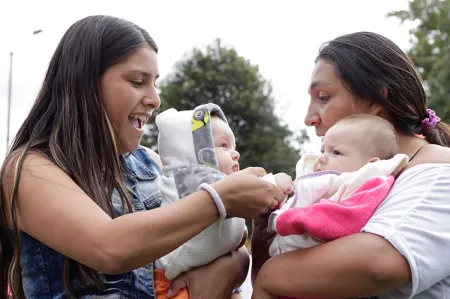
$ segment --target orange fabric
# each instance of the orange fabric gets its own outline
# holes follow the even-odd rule
[[[167,279],[165,275],[164,270],[159,269],[155,269],[154,271],[154,275],[155,291],[156,299],[170,299],[167,297],[167,293],[170,287],[171,283],[171,281]],[[176,299],[189,299],[189,294],[187,288],[186,288],[182,290],[181,290],[179,294],[176,296],[171,298]]]

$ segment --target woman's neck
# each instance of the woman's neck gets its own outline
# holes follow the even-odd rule
[[[411,158],[419,149],[428,144],[430,143],[424,139],[419,137],[398,133],[398,138],[399,142],[400,152],[410,157]]]

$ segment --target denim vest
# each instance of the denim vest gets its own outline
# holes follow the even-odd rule
[[[64,288],[62,276],[65,257],[25,233],[21,232],[20,241],[20,263],[22,271],[22,282],[26,298],[37,298],[41,299],[52,298],[67,298]],[[162,196],[160,192],[160,175],[161,171],[144,148],[140,148],[125,157],[124,167],[126,171],[125,182],[132,195],[132,206],[134,212],[144,211],[159,207],[161,202]],[[104,290],[94,294],[82,289],[76,281],[74,283],[77,293],[82,294],[78,297],[87,299],[94,298],[145,298],[154,299],[153,264],[149,264],[141,268],[119,275],[101,275],[105,285]],[[118,194],[115,190],[112,199],[115,208],[120,216],[122,213],[121,202]]]

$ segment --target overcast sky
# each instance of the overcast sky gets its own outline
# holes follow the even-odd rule
[[[365,30],[380,33],[390,38],[403,49],[408,49],[410,23],[401,27],[398,20],[385,17],[389,11],[408,8],[408,0],[387,0],[369,1],[365,0],[281,1],[252,1],[240,0],[216,1],[212,0],[168,1],[119,1],[73,1],[29,0],[25,1],[3,1],[0,8],[0,162],[5,154],[9,60],[9,52],[14,52],[11,127],[11,137],[15,134],[29,111],[41,84],[50,58],[60,39],[70,25],[81,18],[94,14],[108,14],[124,18],[134,22],[146,29],[158,44],[160,71],[163,78],[170,72],[173,65],[186,52],[195,46],[204,47],[219,36],[227,45],[235,47],[239,54],[259,65],[263,76],[272,82],[279,104],[277,113],[283,113],[283,118],[295,131],[302,127],[308,101],[307,87],[314,59],[321,44],[342,34]],[[36,29],[44,30],[39,35],[31,34]],[[318,139],[313,137],[313,146],[318,145]],[[314,137],[314,130],[309,130],[310,135]]]

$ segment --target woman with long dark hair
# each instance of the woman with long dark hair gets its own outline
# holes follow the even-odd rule
[[[10,285],[14,298],[154,298],[153,277],[153,262],[176,248],[199,233],[219,218],[217,198],[230,217],[254,218],[265,213],[283,198],[281,190],[257,177],[266,174],[262,168],[251,168],[238,172],[212,185],[215,194],[199,190],[174,204],[158,208],[161,200],[159,160],[157,154],[139,145],[145,123],[161,103],[154,84],[159,76],[156,44],[146,31],[130,22],[109,16],[91,16],[77,22],[68,29],[58,46],[51,60],[40,92],[28,116],[18,131],[1,171],[0,210],[0,298],[7,298],[7,285]],[[248,254],[244,248],[219,259],[209,265],[189,272],[182,278],[193,298],[230,298],[233,289],[245,279],[248,262]]]

